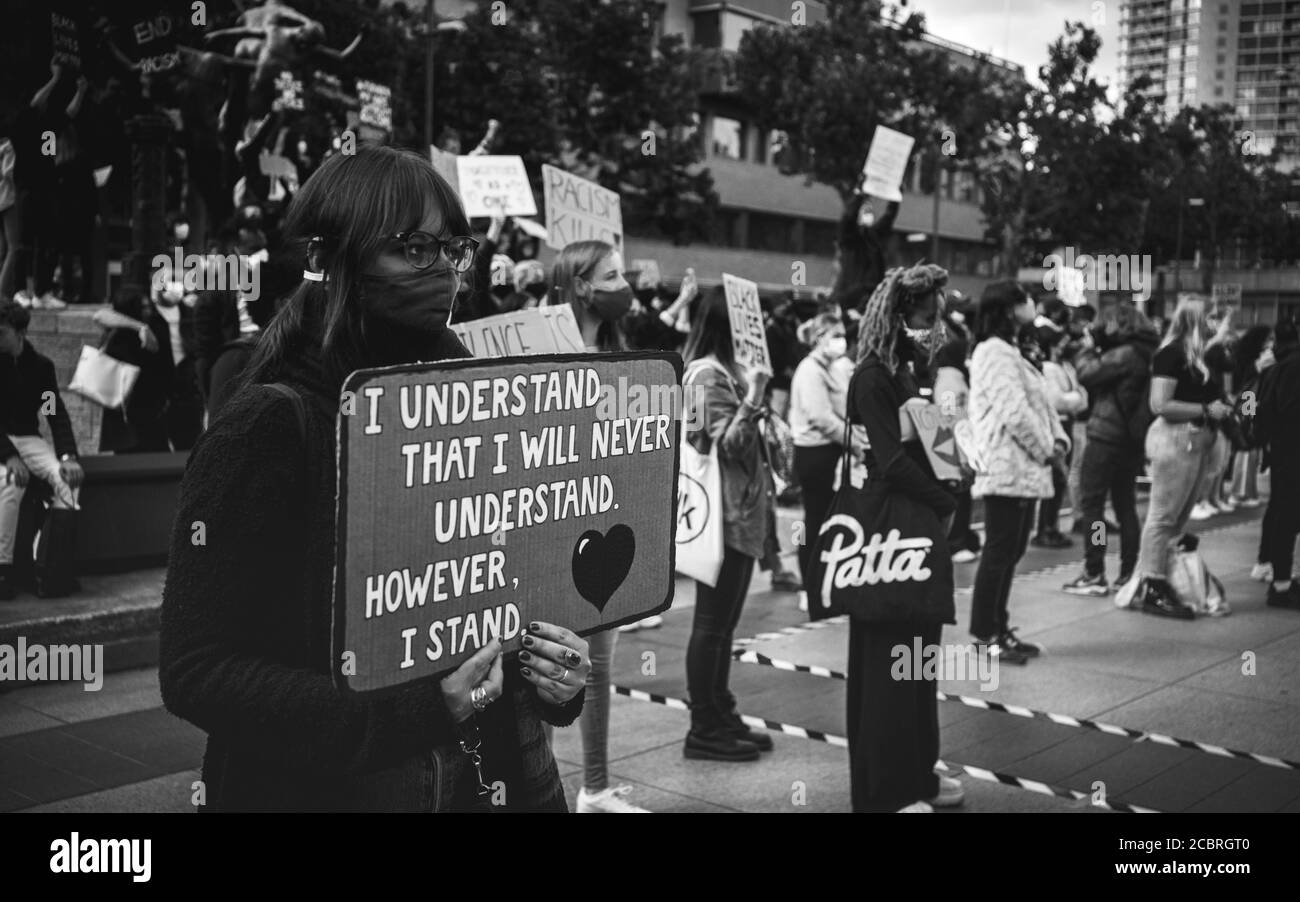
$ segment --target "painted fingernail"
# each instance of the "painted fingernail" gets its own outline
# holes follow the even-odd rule
[[[531,660],[531,654],[526,651],[521,651],[519,657],[520,661],[526,661]]]
[[[571,666],[578,666],[581,662],[581,656],[575,652],[569,652],[566,656],[567,663]]]
[[[534,644],[534,639],[530,636],[525,636],[522,641],[522,644],[526,647],[532,647]]]
[[[527,667],[522,667],[520,671],[522,675],[526,677],[531,675],[531,670]]]
[[[531,632],[537,632],[540,630],[540,626],[539,622],[530,622],[528,629]]]

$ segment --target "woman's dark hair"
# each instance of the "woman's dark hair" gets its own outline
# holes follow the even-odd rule
[[[1288,319],[1278,322],[1274,327],[1274,339],[1275,345],[1292,345],[1300,343],[1300,330],[1293,320]]]
[[[731,332],[730,316],[723,286],[717,286],[701,294],[698,300],[699,305],[692,317],[692,325],[683,350],[683,358],[688,363],[709,355],[715,356],[719,362],[728,367],[734,363],[734,348]]]
[[[1015,309],[1026,302],[1029,297],[1024,288],[1012,279],[990,283],[982,292],[977,305],[974,329],[974,343],[978,344],[988,338],[997,337],[1014,344],[1019,327],[1015,315]]]
[[[1255,363],[1272,335],[1272,329],[1264,325],[1257,325],[1248,328],[1238,341],[1234,354],[1235,361],[1234,386],[1238,391],[1244,384],[1246,379],[1256,374]]]
[[[282,226],[286,248],[306,262],[310,242],[314,268],[325,274],[326,282],[301,281],[259,342],[244,379],[249,383],[274,382],[290,352],[310,344],[319,347],[327,377],[339,387],[350,372],[366,364],[362,309],[356,290],[357,282],[394,233],[418,229],[431,210],[440,216],[435,232],[441,238],[469,235],[469,225],[459,198],[426,157],[413,151],[361,144],[354,154],[336,154],[325,161],[294,197]]]

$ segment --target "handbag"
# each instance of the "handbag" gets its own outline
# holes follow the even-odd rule
[[[121,410],[140,376],[140,367],[112,357],[102,350],[83,344],[80,358],[69,386],[69,390],[108,409]]]
[[[953,571],[944,527],[935,511],[869,474],[865,482],[856,487],[847,469],[851,459],[852,426],[846,425],[840,483],[819,534],[814,537],[806,582],[809,587],[808,612],[812,621],[847,614],[858,620],[884,622],[951,621],[953,614]]]
[[[1231,613],[1221,581],[1211,573],[1197,549],[1200,540],[1192,534],[1186,534],[1181,539],[1172,556],[1168,581],[1181,601],[1195,610],[1198,615],[1215,616],[1225,616]]]
[[[712,588],[716,586],[724,555],[724,542],[721,471],[716,441],[712,443],[708,454],[702,454],[689,443],[683,433],[681,444],[677,510],[675,570]],[[692,376],[705,368],[705,364],[698,367],[693,366],[684,376],[684,385],[688,384]]]

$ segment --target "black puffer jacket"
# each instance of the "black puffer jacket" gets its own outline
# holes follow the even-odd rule
[[[1152,327],[1118,335],[1118,343],[1104,351],[1093,349],[1083,351],[1074,362],[1080,383],[1088,390],[1092,403],[1086,433],[1089,441],[1100,441],[1122,446],[1139,455],[1143,452],[1146,428],[1152,422],[1148,404],[1151,373],[1151,362],[1160,338]]]

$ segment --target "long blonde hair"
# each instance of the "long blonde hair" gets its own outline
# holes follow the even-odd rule
[[[550,282],[551,288],[547,297],[547,306],[565,304],[570,305],[578,322],[589,316],[576,292],[576,279],[588,278],[591,272],[610,254],[617,249],[604,241],[586,240],[568,244],[561,250],[552,266]],[[621,329],[616,322],[602,322],[597,329],[597,342],[602,351],[624,350],[625,344]]]
[[[1204,360],[1206,345],[1206,322],[1205,301],[1200,298],[1187,298],[1179,302],[1171,318],[1168,330],[1160,346],[1162,348],[1177,344],[1182,350],[1186,365],[1200,374],[1202,382],[1207,382],[1210,377],[1209,369]]]
[[[942,291],[948,280],[948,272],[937,265],[921,263],[909,268],[901,267],[890,269],[867,302],[858,330],[858,364],[874,353],[894,373],[898,367],[896,340],[898,330],[903,324],[904,309],[911,300],[923,298],[928,294],[937,292],[939,296],[935,325],[931,332],[928,351],[931,358],[946,340],[946,332],[943,326]]]

